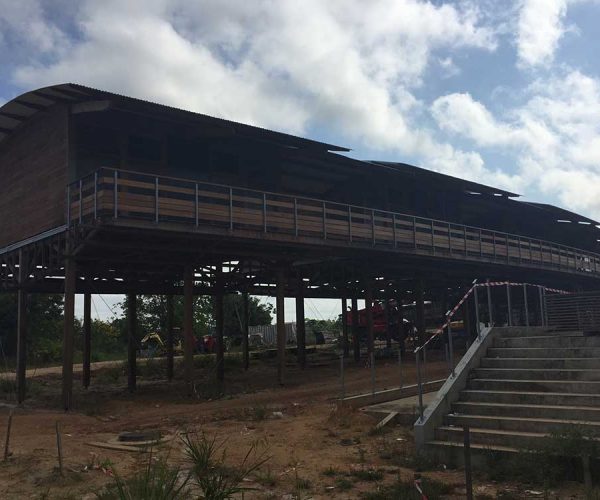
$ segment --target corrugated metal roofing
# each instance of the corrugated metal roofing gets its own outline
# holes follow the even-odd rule
[[[176,108],[143,100],[71,83],[66,83],[38,89],[21,95],[4,104],[0,109],[0,143],[4,140],[23,123],[37,113],[45,110],[56,103],[67,103],[72,104],[98,99],[110,100],[124,106],[133,106],[140,107],[149,114],[166,116],[172,118],[195,122],[201,125],[219,126],[233,131],[240,136],[277,143],[284,146],[295,148],[308,148],[329,151],[349,152],[348,148],[320,142],[266,129]]]

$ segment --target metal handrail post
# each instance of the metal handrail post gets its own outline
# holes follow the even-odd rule
[[[450,362],[451,372],[451,376],[454,377],[455,375],[454,358],[453,343],[451,325],[450,320],[450,316],[448,316],[448,325],[447,329],[448,337],[448,343]]]
[[[419,421],[423,421],[424,410],[423,407],[423,391],[421,374],[420,355],[420,349],[415,352],[417,379],[418,392],[419,412]]]
[[[476,326],[477,338],[480,339],[480,327],[479,306],[478,291],[478,287],[479,286],[475,285],[473,290],[474,292],[474,300],[475,310]]]
[[[543,328],[544,324],[544,309],[543,300],[542,287],[538,285],[539,308],[540,316],[540,324]]]
[[[487,290],[488,311],[489,321],[490,328],[493,324],[492,302],[491,295],[491,288],[489,284],[489,280],[488,278],[486,286]]]
[[[512,326],[511,302],[510,286],[511,285],[507,283],[506,287],[507,295],[507,320],[508,326]]]
[[[524,299],[525,319],[525,326],[529,327],[529,314],[528,307],[527,288],[527,284],[524,283],[523,286]]]

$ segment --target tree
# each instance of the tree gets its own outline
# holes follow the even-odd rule
[[[243,316],[244,312],[243,295],[237,294],[229,294],[224,297],[224,327],[225,335],[230,336],[238,336],[243,334]],[[266,325],[271,325],[273,309],[273,305],[266,303],[261,303],[259,298],[251,296],[249,298],[249,326]]]

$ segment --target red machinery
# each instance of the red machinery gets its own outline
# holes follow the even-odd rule
[[[382,303],[374,302],[372,307],[373,325],[374,338],[386,339],[387,334],[386,313]],[[399,320],[398,308],[396,302],[389,302],[389,326],[392,338],[396,340],[399,338],[398,318]],[[359,336],[362,337],[367,333],[367,308],[358,309],[358,328]],[[403,318],[402,334],[405,339],[412,329],[412,324]],[[346,316],[348,327],[352,329],[353,323],[353,313],[351,310],[346,312]]]

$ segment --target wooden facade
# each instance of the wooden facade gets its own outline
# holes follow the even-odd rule
[[[600,277],[597,222],[556,207],[520,202],[516,194],[399,163],[360,161],[345,156],[345,148],[163,106],[76,85],[65,84],[29,92],[0,107],[0,178],[7,181],[0,184],[0,291],[17,292],[25,305],[27,293],[69,293],[66,323],[73,319],[72,298],[73,293],[179,294],[189,297],[201,293],[216,295],[218,304],[224,293],[248,293],[298,297],[331,297],[351,299],[399,297],[409,288],[426,291],[469,282],[475,278],[516,279],[564,287],[595,288]],[[70,407],[73,330],[65,327],[65,408]],[[130,365],[134,366],[129,388],[135,389],[135,323],[131,322]],[[280,345],[279,379],[284,380],[283,352]]]

